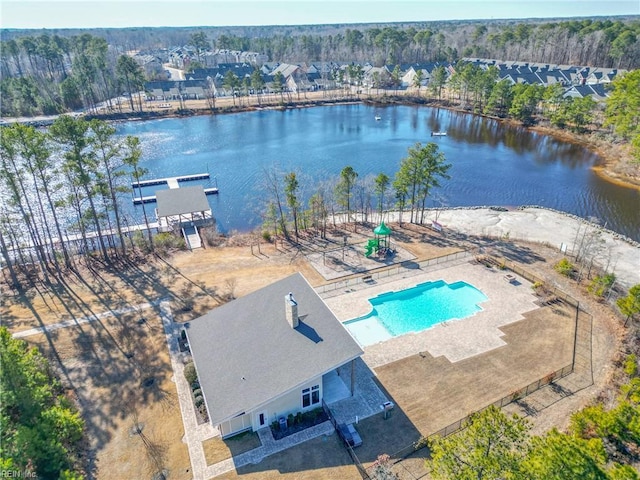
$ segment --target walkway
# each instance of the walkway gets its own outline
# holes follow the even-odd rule
[[[176,385],[177,394],[184,428],[184,434],[182,441],[187,445],[194,479],[205,479],[206,460],[203,448],[202,441],[215,435],[213,428],[210,424],[198,425],[195,407],[191,397],[191,390],[183,373],[185,355],[179,350],[179,337],[181,325],[174,323],[169,301],[162,301],[160,305],[161,316],[169,351],[171,364],[174,375],[173,379]]]
[[[194,479],[209,479],[245,465],[260,462],[263,458],[282,451],[322,435],[331,435],[334,431],[332,424],[328,421],[284,438],[278,441],[274,440],[270,428],[260,429],[258,433],[262,446],[213,465],[207,465],[202,442],[208,439],[221,434],[210,423],[198,424],[195,408],[191,395],[191,391],[183,373],[185,360],[189,355],[180,352],[178,342],[181,328],[181,324],[174,323],[169,301],[164,301],[160,303],[161,316],[169,349],[170,357],[185,433],[182,441],[187,444]]]
[[[202,242],[196,226],[192,224],[191,226],[187,226],[183,228],[183,235],[186,241],[187,247],[191,250],[203,247],[202,246]]]
[[[59,329],[83,324],[99,320],[106,317],[134,312],[138,312],[158,304],[155,301],[151,303],[145,303],[130,307],[115,310],[111,310],[98,314],[80,318],[75,318],[57,323],[53,324],[21,331],[13,334],[13,338],[24,338],[30,336],[53,331]]]

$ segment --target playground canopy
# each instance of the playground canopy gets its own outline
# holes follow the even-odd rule
[[[384,221],[382,221],[380,225],[374,229],[374,234],[380,236],[389,236],[391,233],[391,229],[385,225]]]
[[[380,225],[373,230],[373,232],[375,235],[375,239],[370,239],[365,247],[365,257],[370,257],[375,251],[379,256],[380,254],[387,255],[389,248],[389,237],[391,233],[391,229],[385,225],[383,220]]]

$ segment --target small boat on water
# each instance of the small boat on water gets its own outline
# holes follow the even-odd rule
[[[374,117],[376,121],[380,121],[381,120],[381,116],[377,115]]]
[[[431,132],[431,136],[447,136],[447,133],[445,132]]]

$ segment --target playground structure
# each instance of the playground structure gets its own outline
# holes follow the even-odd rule
[[[393,255],[394,251],[391,247],[390,240],[391,229],[385,225],[383,220],[380,225],[373,230],[375,238],[368,240],[365,249],[365,257],[370,258],[374,253],[379,257],[385,257],[388,255]]]

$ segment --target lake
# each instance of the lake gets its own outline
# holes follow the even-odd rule
[[[442,109],[406,106],[378,107],[356,104],[285,110],[266,110],[253,112],[124,123],[117,125],[118,133],[139,136],[143,150],[143,166],[149,170],[148,178],[164,177],[209,172],[220,190],[219,195],[208,197],[220,231],[247,231],[259,225],[267,196],[264,183],[265,171],[276,167],[284,172],[296,171],[299,176],[301,195],[307,197],[322,183],[338,176],[343,167],[350,165],[362,178],[384,172],[392,178],[409,147],[417,143],[435,142],[451,164],[450,177],[428,202],[428,206],[503,206],[538,205],[568,212],[587,218],[594,217],[608,228],[640,241],[640,191],[604,181],[590,169],[599,161],[598,156],[582,147],[485,118]],[[447,132],[447,136],[431,137],[433,131]],[[141,208],[136,206],[136,218],[141,218]]]

